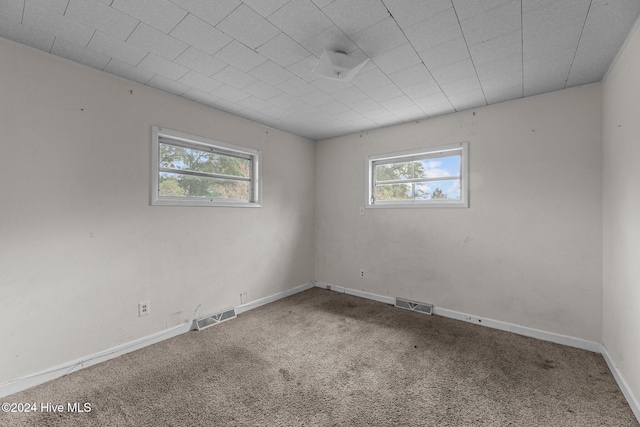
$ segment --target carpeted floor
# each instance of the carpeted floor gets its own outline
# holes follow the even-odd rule
[[[235,319],[199,332],[191,332],[83,370],[1,400],[5,402],[47,402],[65,405],[64,413],[0,413],[0,426],[13,426],[413,426],[639,426],[601,355],[445,318],[414,313],[364,299],[315,288],[248,312]],[[68,413],[67,402],[90,403],[91,412]]]

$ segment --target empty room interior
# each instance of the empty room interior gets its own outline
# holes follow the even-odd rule
[[[640,3],[636,0],[221,0],[0,0],[0,379],[1,425],[143,425],[251,425],[636,425],[640,419],[640,151]],[[159,399],[198,403],[208,395],[216,404],[160,410]]]

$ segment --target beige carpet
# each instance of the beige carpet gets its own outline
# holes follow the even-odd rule
[[[91,403],[91,413],[60,413],[0,414],[1,426],[317,426],[613,426],[639,426],[601,355],[444,318],[414,313],[371,301],[315,288],[248,312],[235,319],[199,332],[191,332],[0,400],[14,402]]]

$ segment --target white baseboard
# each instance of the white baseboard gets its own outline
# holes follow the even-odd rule
[[[500,321],[441,308],[433,307],[433,314],[445,317],[468,322],[496,329],[515,333],[521,335],[595,352],[600,353],[602,344],[595,342],[536,329]],[[315,286],[321,288],[365,298],[393,305],[395,305],[395,297],[384,296],[325,283],[321,282],[314,282]]]
[[[601,354],[605,360],[617,383],[636,417],[640,423],[640,404],[616,367],[603,344],[578,338],[563,335],[496,320],[480,317],[442,308],[434,307],[432,314],[476,324],[482,326],[514,333],[525,336],[585,350]],[[320,282],[312,282],[317,287],[369,299],[389,304],[395,305],[395,298],[366,292]]]
[[[601,344],[601,353],[614,377],[617,383],[620,388],[637,420],[640,422],[640,402],[633,393],[619,371],[617,367],[610,356],[605,346]]]
[[[184,323],[163,331],[117,346],[93,354],[34,374],[11,381],[4,384],[0,385],[0,397],[4,397],[44,383],[74,372],[120,356],[184,333],[190,331],[191,323]]]
[[[236,306],[235,309],[236,314],[240,314],[247,311],[278,300],[287,297],[314,287],[314,284],[310,282],[285,291],[280,292],[242,305]]]
[[[587,350],[593,352],[600,353],[602,345],[601,343],[591,341],[546,331],[510,323],[477,316],[446,309],[434,307],[433,314],[445,317],[468,322],[491,328],[514,333],[525,336],[576,348]]]
[[[187,332],[191,330],[192,322],[188,322],[171,328],[133,341],[98,352],[70,362],[5,383],[0,385],[0,397],[5,397],[85,368],[117,357]],[[255,301],[235,307],[236,313],[239,314],[286,297],[313,287],[314,283],[308,283]]]

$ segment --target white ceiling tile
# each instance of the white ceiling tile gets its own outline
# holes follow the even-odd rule
[[[235,40],[233,41],[220,50],[215,55],[216,58],[245,72],[247,72],[268,60],[265,57],[241,43]]]
[[[440,68],[469,58],[469,50],[463,37],[461,36],[441,44],[419,52],[419,54],[427,67],[431,70]]]
[[[517,72],[522,73],[522,54],[516,54],[493,61],[476,65],[476,70],[478,77],[481,81],[492,78],[497,78]]]
[[[334,100],[335,99],[328,95],[324,92],[320,90],[316,90],[305,95],[304,100],[309,105],[316,107],[326,104]]]
[[[45,8],[59,15],[63,15],[66,9],[69,0],[30,0],[26,3],[32,3]]]
[[[243,4],[244,3],[263,16],[267,17],[279,9],[291,0],[243,0]]]
[[[121,40],[125,40],[133,32],[139,21],[97,0],[70,0],[64,16],[68,18],[96,29],[104,33]]]
[[[324,50],[339,51],[349,53],[357,49],[357,47],[349,37],[347,37],[337,26],[333,25],[321,32],[299,43],[316,56],[320,57]]]
[[[278,106],[282,108],[289,109],[296,107],[298,105],[302,104],[302,101],[297,98],[286,93],[281,93],[281,94],[271,98],[267,101],[270,103]]]
[[[432,0],[428,1],[420,0],[385,0],[385,4],[388,8],[393,16],[402,27],[406,27],[438,14],[452,7],[451,0]]]
[[[284,33],[281,33],[256,49],[260,54],[285,68],[307,57],[310,53],[303,47]]]
[[[302,104],[298,104],[295,108],[295,113],[300,116],[305,117],[311,116],[319,113],[319,110],[315,107],[312,106],[305,103],[300,103]]]
[[[228,66],[224,68],[224,69],[213,75],[213,78],[233,87],[240,90],[256,82],[256,78],[235,68],[236,67]]]
[[[138,68],[149,71],[172,80],[177,80],[189,71],[189,69],[152,53],[150,53],[139,63]]]
[[[208,93],[203,91],[195,88],[191,88],[182,94],[180,96],[205,105],[212,105],[218,98]]]
[[[485,96],[488,103],[492,104],[505,101],[521,98],[523,97],[523,87],[521,83],[517,85],[507,86],[502,85],[496,89],[490,90],[485,90]]]
[[[467,44],[471,46],[481,43],[517,30],[521,29],[522,20],[521,5],[520,0],[512,0],[499,6],[460,22]]]
[[[391,112],[395,112],[395,110],[409,108],[413,108],[411,107],[417,108],[414,102],[409,98],[405,95],[401,95],[401,96],[385,100],[379,102],[383,107]]]
[[[317,89],[306,81],[297,77],[294,77],[283,82],[277,86],[277,88],[293,96],[300,97],[304,97],[305,94],[313,92]]]
[[[596,82],[602,80],[620,48],[627,35],[627,28],[633,27],[635,21],[640,13],[640,2],[636,0],[620,0],[615,2],[606,0],[593,0],[587,18],[580,40],[567,85],[571,86]]]
[[[201,90],[205,92],[210,93],[222,85],[222,83],[218,81],[201,74],[194,71],[190,71],[180,78],[178,82],[182,83],[194,88]]]
[[[352,83],[348,82],[325,79],[320,78],[311,82],[310,84],[328,94],[332,94],[339,91],[343,91],[352,87]]]
[[[317,7],[322,8],[333,2],[335,0],[312,0]]]
[[[104,71],[132,81],[144,84],[150,80],[154,75],[154,73],[135,67],[123,62],[119,61],[116,59],[112,59],[107,65],[104,69]]]
[[[445,95],[450,96],[474,90],[481,89],[480,81],[479,83],[477,76],[474,75],[457,81],[444,84],[441,85],[441,88]]]
[[[292,73],[280,66],[271,61],[267,61],[262,64],[256,67],[249,72],[249,74],[265,82],[274,86],[287,80],[296,77]]]
[[[407,39],[403,32],[392,18],[388,18],[351,36],[351,38],[362,51],[369,57],[373,57],[393,48],[406,43]]]
[[[243,108],[236,103],[240,101],[245,97],[240,97],[239,101],[231,101],[226,99],[218,98],[213,105],[213,107],[221,110],[229,112],[233,114],[238,114]],[[232,98],[234,97],[233,88],[228,89],[233,89],[225,93],[228,97]]]
[[[443,12],[412,25],[404,29],[405,34],[416,50],[421,52],[432,47],[437,46],[454,39],[462,37],[462,32],[457,17],[453,8],[450,8]]]
[[[74,44],[57,37],[53,45],[51,53],[58,56],[83,64],[96,69],[101,70],[105,67],[111,58],[105,55]]]
[[[217,88],[213,94],[218,97],[233,103],[236,103],[250,96],[250,95],[231,86],[227,85],[224,85],[219,88]]]
[[[17,22],[4,18],[0,16],[0,37],[1,37],[39,49],[46,52],[50,52],[52,46],[55,38],[54,35],[39,31],[17,23]]]
[[[444,84],[466,78],[477,74],[476,73],[472,60],[468,59],[434,70],[430,70],[435,80],[440,84]]]
[[[523,76],[521,71],[495,78],[492,78],[481,81],[482,87],[486,94],[488,92],[494,93],[500,90],[500,88],[506,87],[519,86],[522,90],[523,84]]]
[[[403,108],[395,109],[393,110],[393,114],[399,118],[406,121],[416,120],[418,119],[425,118],[426,114],[417,106],[413,105],[413,106]]]
[[[238,105],[247,108],[251,109],[255,111],[263,111],[269,108],[273,105],[259,98],[254,96],[249,97],[244,99],[238,102]]]
[[[111,6],[165,33],[169,33],[187,15],[187,11],[177,6],[169,0],[114,0]]]
[[[308,56],[293,64],[287,67],[286,69],[304,80],[310,82],[315,80],[319,78],[311,74],[311,70],[317,65],[319,59],[312,55],[308,55]]]
[[[321,9],[346,35],[352,35],[385,19],[389,18],[389,13],[384,5],[382,1],[362,0],[336,0]]]
[[[558,1],[556,0],[522,0],[523,13],[546,5],[553,2]]]
[[[368,98],[354,103],[349,105],[350,108],[359,113],[363,114],[377,110],[382,108],[379,103],[378,103],[372,99]]]
[[[365,91],[379,87],[388,85],[393,83],[380,69],[376,68],[373,70],[357,74],[352,80],[351,83],[356,86]]]
[[[264,18],[256,12],[243,3],[215,27],[244,44],[250,48],[254,49],[268,41],[277,35],[280,31]]]
[[[476,66],[489,62],[495,61],[501,58],[517,55],[521,57],[522,53],[522,30],[517,30],[512,32],[485,42],[474,45],[469,48],[473,61]]]
[[[421,98],[413,99],[413,102],[422,110],[428,114],[431,114],[432,110],[435,106],[442,106],[443,104],[447,104],[451,105],[447,97],[440,91],[430,94]]]
[[[193,47],[189,47],[173,61],[177,63],[207,76],[211,76],[224,68],[227,64]]]
[[[181,95],[190,89],[187,85],[180,83],[168,78],[158,75],[156,75],[147,82],[146,84],[157,89],[180,96]]]
[[[349,110],[349,107],[348,107],[341,103],[337,101],[333,101],[331,102],[323,105],[317,108],[320,110],[332,116],[344,113],[344,112]]]
[[[455,110],[451,103],[447,101],[446,103],[427,106],[423,107],[425,108],[420,108],[430,117],[435,117],[455,112]]]
[[[380,102],[402,96],[405,93],[394,84],[390,84],[388,85],[372,89],[367,92],[370,97],[374,100]]]
[[[22,22],[23,13],[24,9],[24,0],[0,0],[0,16],[18,23]]]
[[[372,58],[372,61],[386,74],[388,74],[403,70],[422,63],[422,60],[415,51],[410,43],[405,44],[392,49]]]
[[[402,90],[407,96],[413,100],[419,99],[441,92],[441,88],[435,80],[431,80],[419,83],[407,87]]]
[[[398,87],[403,88],[419,83],[425,82],[433,79],[430,73],[427,69],[424,64],[419,64],[408,68],[388,75],[388,76]]]
[[[597,53],[589,52],[576,57],[571,67],[567,82],[566,87],[570,87],[597,82],[602,80],[612,62],[612,58],[601,55]]]
[[[105,34],[96,30],[88,46],[88,48],[97,52],[119,60],[129,64],[135,66],[148,54],[148,52],[135,46]]]
[[[209,0],[171,0],[172,2],[211,25],[215,26],[223,19],[227,16],[241,4],[241,0],[217,0],[213,1]]]
[[[282,93],[280,90],[262,81],[259,80],[243,89],[245,92],[263,100],[267,100]]]
[[[471,91],[450,96],[448,96],[449,101],[457,111],[460,111],[472,108],[474,108],[486,105],[486,100],[483,93],[481,89],[477,89]]]
[[[308,39],[313,36],[322,32],[333,25],[330,19],[313,3],[309,0],[295,0],[288,3],[268,17],[268,20],[285,33],[295,40],[301,42]]]
[[[573,49],[575,51],[586,20],[587,12],[589,8],[590,0],[565,0],[554,2],[522,14],[523,36],[523,55],[525,61],[540,56],[544,56],[555,52]]]
[[[231,42],[231,38],[219,30],[191,14],[189,14],[171,31],[170,35],[175,38],[208,54],[213,54]]]
[[[511,0],[484,0],[480,1],[476,0],[453,0],[453,5],[456,11],[459,20],[462,21],[490,10],[506,3]]]
[[[525,96],[535,95],[540,93],[562,89],[566,86],[566,83],[574,56],[574,50],[567,50],[528,60],[525,61],[523,65],[524,86]]]
[[[369,99],[369,96],[356,86],[353,86],[348,89],[336,93],[332,95],[335,100],[337,100],[346,105],[350,105],[365,99]]]
[[[74,21],[35,4],[28,0],[25,5],[23,24],[46,34],[62,38],[79,46],[87,46],[90,39],[93,34],[94,30],[87,26]]]
[[[172,60],[177,57],[187,49],[188,45],[174,38],[141,22],[138,26],[127,40],[127,43],[130,43],[140,48],[154,53],[167,59]]]

